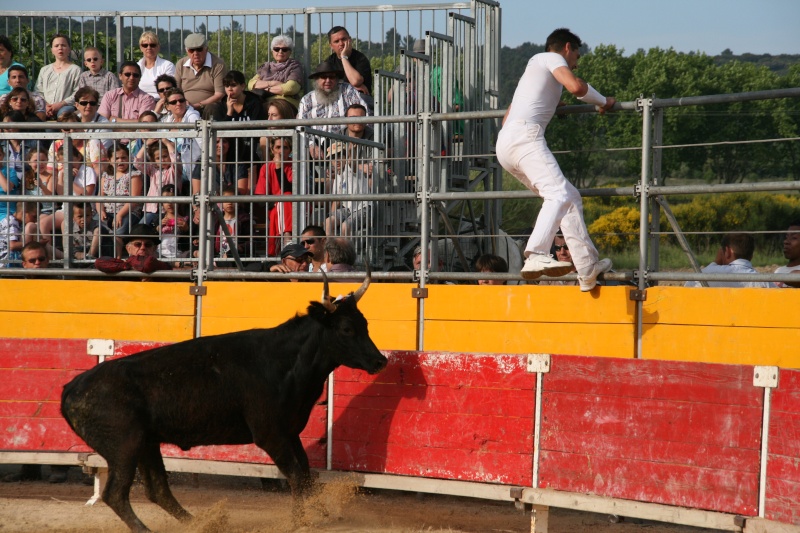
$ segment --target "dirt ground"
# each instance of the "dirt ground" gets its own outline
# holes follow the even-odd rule
[[[347,482],[326,484],[306,504],[306,526],[295,526],[291,520],[291,496],[275,484],[268,490],[263,490],[259,479],[252,478],[204,475],[171,474],[170,481],[177,499],[196,517],[188,524],[179,523],[145,498],[141,485],[135,485],[132,492],[132,505],[139,518],[154,531],[174,533],[360,532],[381,533],[440,533],[530,532],[530,516],[516,510],[512,504],[446,496],[425,495],[385,490],[361,490]],[[74,533],[123,533],[129,530],[103,502],[90,507],[84,505],[92,493],[92,488],[81,483],[82,473],[73,467],[65,484],[51,484],[46,481],[0,483],[0,533],[31,533],[47,532]],[[552,508],[550,515],[550,532],[556,533],[698,533],[704,529],[633,520],[611,523],[608,516]],[[0,475],[17,470],[18,466],[2,465]]]

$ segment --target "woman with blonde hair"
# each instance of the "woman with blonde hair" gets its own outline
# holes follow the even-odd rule
[[[141,76],[139,88],[154,98],[158,100],[159,96],[156,85],[156,79],[160,76],[165,74],[174,77],[176,69],[175,65],[171,62],[159,56],[160,44],[157,34],[151,31],[144,31],[139,39],[139,47],[143,54],[143,58],[138,63],[141,70]]]

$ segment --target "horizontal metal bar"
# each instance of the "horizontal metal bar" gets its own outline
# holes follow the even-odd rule
[[[784,181],[780,182],[760,182],[731,184],[701,185],[661,186],[649,186],[649,195],[694,194],[711,194],[724,193],[747,192],[790,191],[795,191],[800,189],[800,181]]]

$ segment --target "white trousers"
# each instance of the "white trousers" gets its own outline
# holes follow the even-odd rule
[[[598,259],[598,252],[592,242],[584,221],[582,200],[578,191],[564,176],[544,137],[544,126],[530,122],[507,122],[500,131],[496,147],[497,158],[501,165],[529,189],[543,198],[544,202],[525,250],[526,257],[532,253],[549,254],[557,231],[560,227],[579,275],[589,275]]]

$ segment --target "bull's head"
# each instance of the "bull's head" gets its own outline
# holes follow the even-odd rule
[[[320,305],[324,314],[321,321],[325,324],[327,347],[331,352],[337,364],[352,368],[364,370],[372,374],[379,372],[386,366],[388,361],[377,348],[369,336],[367,321],[356,305],[368,288],[371,280],[371,270],[367,263],[366,268],[366,276],[361,286],[353,293],[332,303],[329,297],[329,284],[326,276],[323,271],[323,292],[321,304],[313,304],[309,309],[310,313],[316,305]]]

